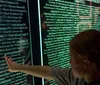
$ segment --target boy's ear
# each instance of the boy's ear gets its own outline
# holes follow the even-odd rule
[[[89,61],[86,59],[84,61],[84,67],[87,71],[88,67]]]
[[[85,58],[84,63],[87,63],[89,61],[86,59]]]

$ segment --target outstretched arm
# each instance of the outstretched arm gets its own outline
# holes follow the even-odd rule
[[[44,79],[54,80],[53,76],[52,75],[52,68],[48,66],[34,66],[22,65],[15,62],[10,58],[9,59],[6,55],[5,59],[8,66],[8,71],[13,72],[21,72],[32,75],[37,77],[46,78]]]

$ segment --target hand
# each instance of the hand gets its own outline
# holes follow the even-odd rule
[[[18,72],[21,67],[21,65],[15,62],[10,58],[9,59],[6,55],[5,58],[5,59],[8,66],[8,71],[13,72]]]

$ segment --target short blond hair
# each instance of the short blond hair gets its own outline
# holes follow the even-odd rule
[[[71,52],[72,51],[73,51],[78,54],[82,56],[84,56],[90,61],[96,64],[98,69],[100,70],[100,31],[98,31],[94,29],[89,29],[91,30],[88,30],[81,32],[71,39],[69,44]]]

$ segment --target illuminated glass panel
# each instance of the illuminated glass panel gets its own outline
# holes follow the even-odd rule
[[[39,17],[39,21],[40,21],[39,25],[40,33],[40,38],[41,52],[41,65],[49,64],[47,65],[54,67],[70,68],[69,59],[70,61],[69,50],[69,42],[73,36],[74,36],[78,33],[84,30],[89,29],[98,29],[99,31],[100,25],[100,7],[97,6],[98,2],[97,2],[94,0],[90,2],[88,1],[90,0],[83,1],[85,0],[38,0],[38,4]],[[56,85],[56,83],[52,81],[49,81],[50,85]],[[40,7],[41,5],[41,8],[39,8]],[[97,3],[94,3],[95,2]]]
[[[18,63],[23,64],[27,63],[27,61],[30,57],[31,59],[30,64],[33,64],[32,51],[31,37],[30,20],[29,4],[29,0],[0,0],[0,85],[31,85],[27,83],[27,75],[23,73],[11,73],[7,71],[8,67],[6,64],[5,60],[4,59],[4,55],[6,55],[10,57],[15,61]],[[33,80],[33,85],[34,83],[34,78]]]

